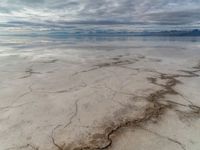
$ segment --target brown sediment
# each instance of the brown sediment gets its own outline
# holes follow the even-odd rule
[[[132,119],[125,119],[119,120],[114,123],[106,125],[105,124],[104,132],[100,134],[94,134],[89,140],[83,141],[80,144],[76,143],[76,145],[70,144],[66,146],[60,146],[54,142],[53,144],[60,150],[103,150],[112,147],[113,141],[113,136],[115,136],[124,128],[130,127],[132,128],[146,125],[144,124],[155,122],[153,123],[158,122],[168,109],[172,109],[179,103],[173,103],[169,101],[164,101],[167,103],[163,103],[163,98],[164,100],[167,95],[179,95],[179,93],[173,88],[177,85],[181,83],[179,79],[177,78],[183,77],[187,78],[198,77],[199,68],[194,68],[196,69],[191,71],[185,70],[187,71],[180,71],[185,73],[183,74],[168,74],[155,72],[159,74],[158,77],[154,78],[151,77],[146,79],[148,80],[153,84],[161,87],[161,89],[154,92],[143,98],[149,103],[144,111],[144,113],[136,118]],[[117,62],[99,64],[98,67],[102,67],[130,63],[129,61],[122,62],[120,61],[115,61]],[[191,105],[186,106],[192,109],[191,113],[200,114],[200,108],[199,106]],[[160,84],[156,81],[159,79],[160,80],[164,80],[165,82],[164,84]]]
[[[139,61],[137,60],[133,61],[127,60],[120,60],[119,58],[117,61],[115,57],[115,61],[110,62],[106,63],[103,63],[95,65],[96,67],[100,68],[114,66],[122,65],[126,65],[134,63],[135,61]]]
[[[50,60],[44,61],[41,63],[54,63],[58,61],[58,59],[54,59]]]
[[[39,72],[35,72],[32,68],[31,66],[30,68],[26,69],[25,72],[27,75],[24,76],[19,78],[20,79],[28,78],[32,76],[34,74],[42,74]]]
[[[114,66],[118,67],[120,66],[129,65],[135,63],[141,59],[143,59],[146,57],[144,56],[138,56],[138,58],[129,59],[123,58],[122,57],[124,56],[120,55],[116,57],[114,57],[109,59],[108,62],[100,63],[92,66],[90,69],[81,71],[79,72],[74,73],[72,76],[79,75],[77,74],[84,73],[96,70],[107,67],[116,67]]]

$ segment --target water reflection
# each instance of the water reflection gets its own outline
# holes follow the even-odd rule
[[[0,36],[0,46],[8,46],[25,45],[30,44],[28,45],[35,46],[47,44],[61,44],[74,45],[78,43],[96,44],[104,42],[138,42],[136,41],[143,42],[189,42],[200,42],[200,37],[167,37],[157,36],[159,37],[153,36],[58,36],[54,37],[38,36],[32,37],[34,36]]]

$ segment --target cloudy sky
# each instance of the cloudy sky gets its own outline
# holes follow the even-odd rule
[[[0,24],[4,24],[4,26],[8,26],[15,23],[21,24],[26,23],[26,25],[31,24],[52,24],[56,25],[64,23],[77,23],[82,24],[87,23],[96,24],[115,23],[132,24],[161,25],[186,25],[191,26],[200,24],[200,0],[0,0]]]

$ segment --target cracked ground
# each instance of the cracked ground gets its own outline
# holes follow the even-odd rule
[[[45,43],[42,39],[25,39],[21,38],[10,43],[11,39],[5,39],[0,41],[0,140],[0,150],[170,150],[199,150],[200,144],[200,52],[200,40],[186,40],[176,39],[173,41],[155,39],[151,40],[135,39],[129,38],[120,42],[120,39],[91,42],[74,40],[73,42],[56,41],[47,38]]]

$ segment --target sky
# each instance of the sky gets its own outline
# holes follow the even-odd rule
[[[200,0],[0,0],[0,23],[1,27],[20,26],[21,28],[29,26],[40,26],[52,27],[73,24],[73,23],[80,24],[93,24],[97,25],[108,24],[132,24],[150,26],[154,25],[154,26],[162,28],[162,26],[198,26],[199,28],[200,22]]]

